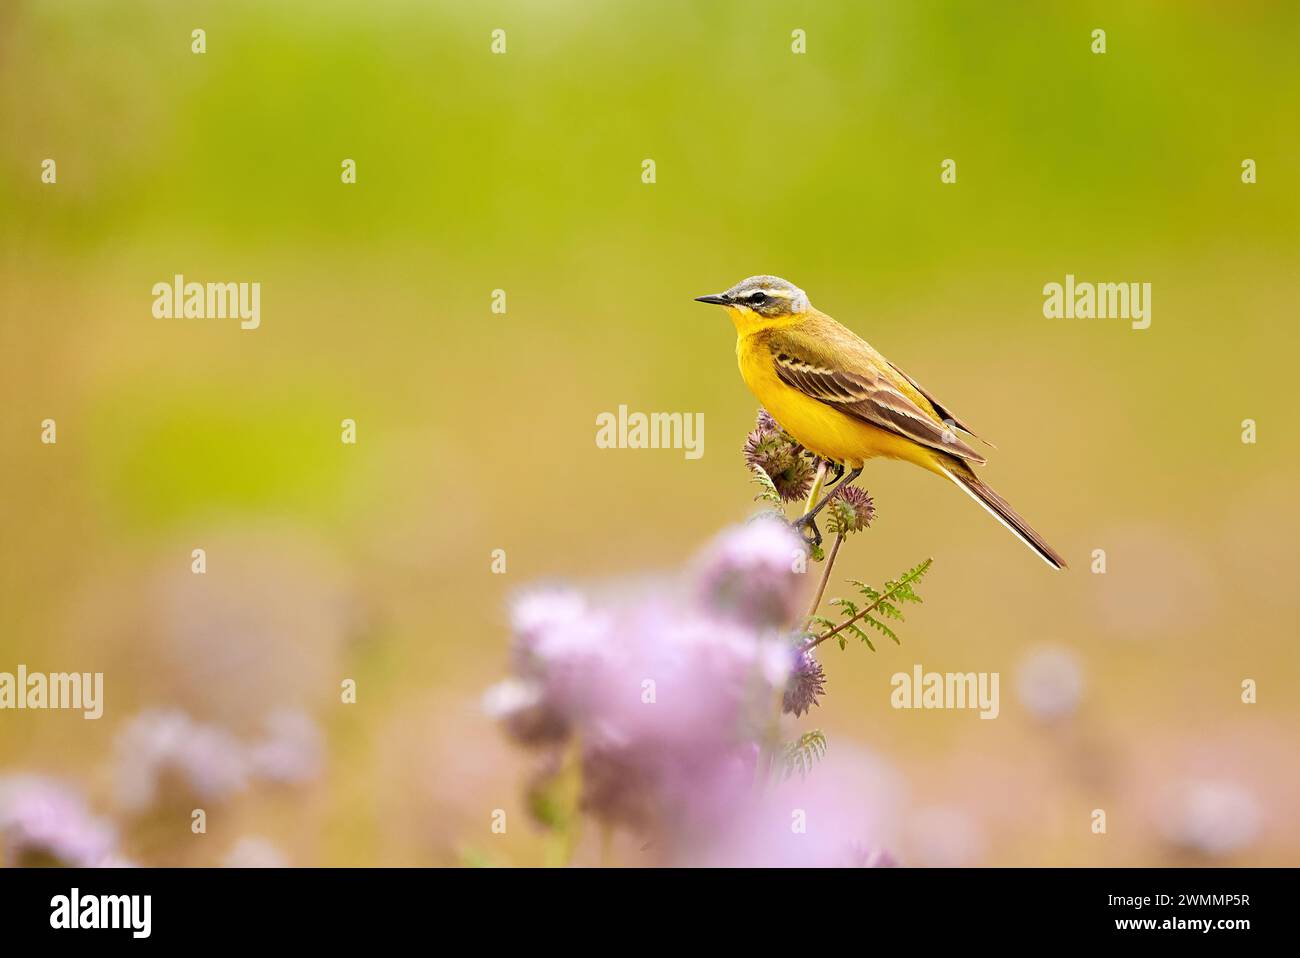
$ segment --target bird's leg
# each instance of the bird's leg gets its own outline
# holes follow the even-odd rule
[[[814,478],[807,495],[807,500],[805,508],[805,514],[810,512],[817,501],[824,486],[828,470],[833,466],[829,461],[819,458]],[[814,521],[812,525],[813,535],[812,544],[815,549],[821,543],[821,535]],[[801,529],[798,525],[793,525],[792,528]],[[801,530],[800,532],[801,538],[803,538]]]
[[[815,547],[820,546],[823,538],[813,516],[810,514],[793,523],[792,527],[798,531],[806,543]],[[803,530],[806,528],[811,528],[812,534],[811,538],[803,536]],[[806,524],[804,520],[808,520]]]
[[[830,468],[834,473],[834,478],[833,482],[837,482],[842,478],[845,473],[845,466],[841,463],[830,463]]]
[[[815,523],[816,516],[827,504],[840,488],[852,484],[863,471],[861,465],[846,474],[841,481],[814,506],[792,524],[795,529],[801,530],[808,527],[812,527],[814,534],[814,544],[820,544],[821,537]]]

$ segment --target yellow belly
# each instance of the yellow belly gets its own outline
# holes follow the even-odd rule
[[[748,348],[747,337],[740,337],[737,349],[740,371],[746,383],[759,401],[784,429],[806,448],[823,458],[854,468],[861,467],[866,460],[881,457],[907,460],[933,470],[935,455],[933,451],[895,433],[869,424],[839,411],[783,383],[776,374],[770,355],[765,347]]]

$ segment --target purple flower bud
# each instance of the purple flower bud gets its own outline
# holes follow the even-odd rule
[[[820,696],[824,694],[825,672],[815,656],[814,649],[804,645],[793,650],[794,666],[783,699],[783,712],[801,716],[817,704]]]
[[[766,411],[760,409],[756,427],[747,437],[742,451],[748,467],[766,474],[784,502],[799,501],[808,495],[815,477],[815,460],[810,453],[785,432]]]
[[[857,486],[846,486],[842,484],[835,488],[834,496],[827,506],[830,517],[828,528],[834,534],[847,534],[860,531],[868,526],[875,516],[874,502],[869,494],[863,489]]]

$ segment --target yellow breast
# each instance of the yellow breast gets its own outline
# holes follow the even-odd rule
[[[737,342],[737,355],[741,375],[758,400],[786,431],[808,449],[823,458],[855,468],[870,458],[883,457],[902,459],[929,466],[934,453],[894,433],[871,425],[837,410],[783,383],[778,377],[768,348],[756,335],[739,335]]]

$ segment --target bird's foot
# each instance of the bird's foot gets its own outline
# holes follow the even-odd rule
[[[815,521],[815,514],[809,512],[791,523],[792,528],[809,544],[813,547],[819,547],[822,542],[822,535]]]

